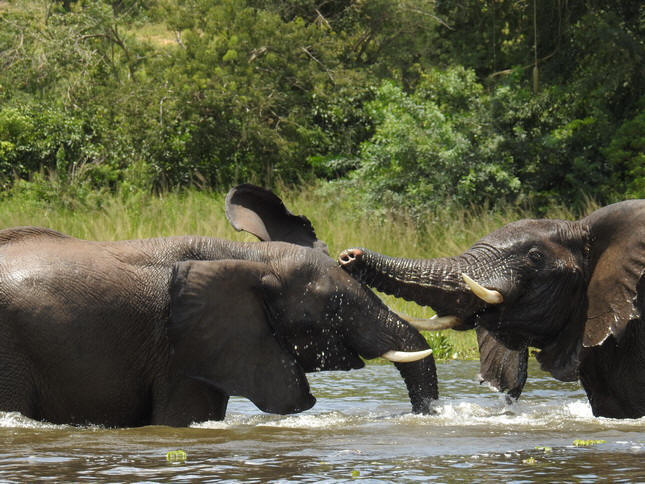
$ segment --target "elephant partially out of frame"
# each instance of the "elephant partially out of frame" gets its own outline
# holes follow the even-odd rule
[[[433,307],[440,317],[434,323],[461,329],[477,328],[480,347],[482,376],[501,390],[508,390],[512,396],[518,397],[526,379],[528,346],[536,347],[541,351],[536,355],[541,367],[562,381],[580,380],[588,396],[594,415],[618,418],[641,417],[645,415],[645,200],[629,200],[604,207],[577,221],[545,220],[523,220],[509,224],[484,237],[464,253],[455,257],[423,260],[391,258],[363,249],[348,249],[340,255],[339,261],[346,270],[362,281],[382,291]]]
[[[263,411],[282,414],[303,411],[315,404],[305,373],[324,370],[346,370],[364,367],[362,359],[384,356],[393,360],[405,379],[414,412],[429,412],[433,400],[437,398],[436,368],[426,341],[419,332],[393,313],[369,290],[343,271],[329,255],[306,218],[290,214],[275,194],[248,184],[231,189],[227,198],[227,216],[236,228],[256,234],[264,242],[236,242],[207,237],[189,236],[110,242],[83,241],[45,228],[21,227],[0,231],[0,411],[17,411],[28,417],[55,423],[98,424],[112,427],[149,425],[185,426],[196,421],[224,419],[229,395],[245,396]]]

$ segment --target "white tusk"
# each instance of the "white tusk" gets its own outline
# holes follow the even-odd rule
[[[389,351],[383,354],[381,357],[393,362],[404,363],[412,362],[417,361],[426,357],[432,354],[432,349],[426,350],[413,352],[395,351]]]
[[[478,297],[487,303],[492,304],[499,304],[503,302],[503,296],[500,292],[493,290],[487,289],[482,286],[465,274],[462,274],[463,279],[473,293]]]
[[[436,331],[448,329],[461,325],[462,321],[455,316],[445,316],[439,317],[435,315],[428,319],[418,318],[414,318],[403,314],[397,313],[399,317],[407,322],[418,330],[432,331]]]

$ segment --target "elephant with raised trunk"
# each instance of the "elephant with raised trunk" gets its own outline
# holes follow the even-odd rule
[[[414,412],[429,412],[437,393],[436,371],[430,348],[418,331],[396,316],[370,291],[337,266],[305,217],[293,216],[273,193],[248,184],[232,189],[227,198],[227,217],[237,229],[248,230],[265,242],[236,242],[207,237],[189,236],[110,242],[83,241],[45,228],[23,227],[0,231],[0,411],[19,411],[27,417],[57,423],[139,426],[148,424],[184,426],[196,421],[223,419],[230,394],[247,397],[262,411],[282,414],[302,411],[314,406],[305,372],[362,368],[364,358],[383,356],[394,361],[406,382]]]
[[[631,418],[645,416],[645,200],[629,200],[604,207],[577,221],[547,220],[523,220],[509,224],[486,236],[462,254],[454,257],[422,260],[387,257],[364,249],[348,249],[339,256],[340,264],[350,273],[367,284],[387,293],[433,307],[437,312],[436,327],[478,328],[483,376],[502,390],[509,390],[518,397],[526,378],[526,362],[529,346],[539,348],[537,358],[542,368],[563,381],[581,380],[595,416]]]

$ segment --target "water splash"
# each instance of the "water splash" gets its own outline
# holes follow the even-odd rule
[[[437,481],[441,482],[506,481],[511,476],[518,481],[587,481],[601,479],[630,482],[642,480],[642,456],[645,449],[645,418],[618,420],[593,417],[584,393],[578,384],[558,382],[531,366],[530,377],[520,401],[507,405],[503,395],[493,394],[473,381],[479,367],[478,362],[441,363],[438,368],[443,397],[435,404],[436,415],[412,415],[407,392],[395,367],[374,364],[356,372],[322,372],[308,375],[318,401],[315,407],[300,414],[284,416],[261,413],[249,400],[232,396],[225,420],[194,424],[191,428],[146,427],[134,429],[111,429],[57,425],[34,421],[14,412],[0,412],[0,481],[21,482],[54,478],[75,483],[93,476],[109,480],[129,480],[133,474],[146,481],[218,481],[239,482],[298,481],[346,482],[359,472],[360,478],[376,481]],[[183,448],[189,456],[184,464],[170,466],[166,460],[167,451]],[[583,448],[573,446],[574,439],[605,440],[606,444]]]
[[[284,417],[278,420],[260,424],[260,426],[284,428],[299,428],[318,429],[322,428],[329,429],[341,426],[357,425],[361,419],[345,415],[339,412],[332,412],[314,415],[303,414]]]
[[[53,424],[34,420],[24,416],[18,412],[0,412],[0,428],[13,428],[36,429],[61,429],[68,428],[69,426]]]

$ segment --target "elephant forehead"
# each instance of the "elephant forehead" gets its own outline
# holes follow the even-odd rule
[[[318,271],[316,276],[307,283],[308,288],[318,294],[325,295],[343,297],[344,299],[355,298],[367,291],[365,287],[334,262],[331,264],[327,264]]]
[[[580,239],[581,235],[576,223],[559,220],[537,219],[526,219],[508,224],[482,238],[478,243],[483,243],[493,245],[499,248],[513,248],[533,244],[537,244],[550,241],[560,243],[567,241]]]

